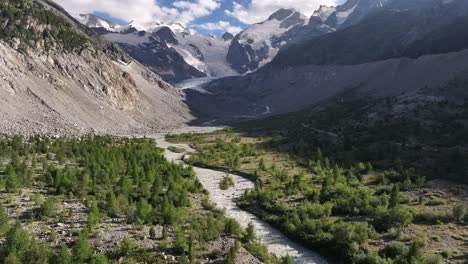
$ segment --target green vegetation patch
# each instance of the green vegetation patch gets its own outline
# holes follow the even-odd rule
[[[168,147],[168,151],[169,150],[175,153],[185,153],[186,151],[186,149],[173,146],[169,146],[171,147]]]
[[[422,263],[439,260],[439,256],[435,255],[436,249],[442,249],[448,238],[443,232],[450,226],[450,233],[458,236],[464,234],[468,231],[463,222],[467,220],[463,194],[468,192],[465,185],[452,192],[450,188],[435,192],[420,174],[403,166],[380,169],[367,160],[357,161],[351,156],[345,164],[335,156],[329,157],[321,148],[307,149],[307,145],[296,145],[295,141],[291,142],[291,134],[272,129],[261,132],[254,130],[227,130],[209,134],[186,134],[172,137],[173,141],[188,143],[198,151],[191,158],[193,163],[229,171],[236,171],[246,175],[255,181],[255,188],[247,191],[237,202],[240,207],[251,212],[276,227],[292,239],[340,263]],[[263,249],[250,243],[247,248],[261,259]],[[464,252],[468,250],[465,244],[457,242],[451,250]],[[455,260],[462,255],[445,254],[444,260]],[[310,134],[309,141],[324,139],[323,135]],[[332,142],[326,142],[326,153],[331,153]],[[226,187],[223,179],[219,187]],[[426,239],[430,235],[439,239]],[[441,198],[448,195],[452,198]]]

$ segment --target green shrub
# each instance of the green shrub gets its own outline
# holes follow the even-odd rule
[[[396,241],[393,241],[386,245],[386,246],[383,251],[384,255],[389,258],[396,259],[394,258],[401,257],[407,255],[409,251],[409,247],[404,244],[404,243]]]
[[[462,222],[464,219],[466,215],[467,210],[465,206],[466,205],[460,204],[453,206],[453,211],[452,213],[455,220],[455,221]]]
[[[222,190],[226,190],[233,186],[234,186],[234,181],[232,177],[228,175],[225,175],[222,180],[219,184],[220,189]]]
[[[168,147],[168,149],[169,150],[175,153],[184,153],[187,151],[183,148],[175,147],[176,146],[172,146]]]
[[[124,238],[120,247],[120,251],[123,256],[129,256],[135,252],[138,248],[138,244],[136,242],[129,238]]]
[[[450,221],[452,219],[452,215],[446,212],[421,211],[423,212],[419,212],[415,213],[414,218],[414,223],[423,224],[429,224],[433,225],[442,223],[446,223]]]
[[[426,264],[443,264],[444,262],[444,261],[441,255],[437,255],[433,254],[434,255],[428,255],[423,258],[423,263]]]
[[[448,202],[444,199],[433,197],[430,201],[426,202],[426,205],[432,206],[443,205],[447,203]]]
[[[381,208],[377,208],[374,214],[374,219],[373,223],[376,228],[382,230],[387,230],[393,227],[397,228],[404,227],[412,223],[413,219],[413,213],[408,209],[402,207],[402,206],[398,206],[391,209]]]
[[[257,258],[264,263],[269,263],[269,261],[271,257],[268,251],[267,247],[259,243],[253,242],[245,244],[245,247],[250,254]]]

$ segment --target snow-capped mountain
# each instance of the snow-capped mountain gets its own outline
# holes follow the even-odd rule
[[[293,9],[280,9],[272,15],[264,22],[253,25],[249,28],[238,34],[233,40],[229,50],[227,59],[231,66],[239,72],[244,73],[254,71],[273,60],[281,49],[286,47],[290,44],[297,44],[335,31],[352,25],[359,22],[362,18],[384,6],[392,0],[349,0],[343,4],[336,7],[321,6],[310,18],[306,18],[303,14]]]
[[[159,22],[145,23],[140,23],[132,22],[124,26],[117,26],[109,25],[104,19],[99,19],[93,15],[82,15],[80,21],[84,24],[94,30],[106,39],[121,46],[127,52],[138,61],[147,66],[157,73],[165,80],[171,83],[177,83],[190,78],[211,77],[222,77],[226,76],[237,75],[238,73],[230,67],[226,60],[230,42],[228,41],[229,35],[225,35],[225,39],[219,39],[210,35],[193,34],[181,24],[167,24]]]
[[[253,25],[236,36],[233,40],[228,53],[227,59],[233,68],[242,73],[253,71],[259,68],[272,60],[276,55],[281,47],[287,44],[290,40],[294,38],[299,29],[305,25],[308,20],[306,16],[299,12],[293,9],[280,9],[269,17],[266,21]]]
[[[254,71],[273,60],[280,50],[291,44],[299,44],[309,40],[355,24],[370,13],[384,7],[387,3],[396,0],[349,0],[343,4],[336,7],[330,7],[322,6],[309,18],[298,11],[293,9],[280,9],[263,22],[251,26],[235,36],[229,33],[225,34],[220,38],[210,35],[204,35],[193,33],[181,24],[166,24],[161,22],[141,23],[132,22],[124,26],[120,26],[91,14],[77,16],[78,20],[108,40],[119,45],[134,58],[157,73],[167,82],[176,83],[187,79],[205,77],[222,77],[243,74]]]
[[[376,12],[386,6],[391,0],[349,0],[344,3],[335,7],[321,6],[314,12],[309,21],[308,25],[304,27],[295,40],[295,43],[303,41],[307,41],[313,38],[345,28],[360,22],[365,17],[374,12]]]
[[[371,13],[376,11],[388,4],[392,0],[347,0],[344,4],[340,5],[335,8],[322,8],[317,11],[314,15],[318,15],[324,18],[323,20],[326,25],[331,27],[337,29],[350,26],[357,23],[365,17]]]
[[[104,19],[92,14],[80,14],[75,16],[76,19],[81,23],[89,27],[90,28],[99,28],[107,30],[113,30],[118,27],[118,25],[105,19]]]

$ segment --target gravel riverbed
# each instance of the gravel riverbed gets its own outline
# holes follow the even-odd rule
[[[219,183],[227,173],[196,167],[194,169],[198,178],[203,185],[210,193],[210,200],[220,208],[225,208],[227,216],[235,219],[245,228],[251,221],[255,226],[258,239],[267,246],[270,252],[280,256],[284,256],[288,255],[292,257],[295,263],[306,264],[321,264],[328,263],[325,259],[313,251],[306,248],[290,240],[280,232],[254,215],[241,209],[236,205],[235,200],[241,196],[245,190],[254,188],[254,183],[247,179],[237,175],[230,174],[234,181],[234,187],[222,191],[219,187]],[[173,144],[166,141],[164,133],[149,136],[156,139],[158,146],[165,149],[165,155],[167,159],[178,163],[182,163],[183,153],[175,153],[168,150],[168,147],[173,146],[186,149],[188,153],[196,151],[186,144]],[[219,128],[186,128],[185,130],[176,132],[210,132]]]

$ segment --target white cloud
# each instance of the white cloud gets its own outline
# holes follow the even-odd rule
[[[196,0],[195,2],[183,0],[174,1],[170,7],[160,6],[156,0],[54,0],[59,4],[63,6],[68,12],[75,14],[83,14],[97,12],[105,12],[113,17],[127,21],[135,21],[143,23],[156,21],[160,21],[168,23],[179,23],[187,25],[196,19],[210,14],[221,6],[218,0]]]
[[[236,34],[243,30],[242,29],[241,27],[231,25],[230,22],[224,21],[218,21],[220,22],[212,23],[206,23],[196,26],[210,31],[221,31],[228,32],[232,34]]]
[[[298,10],[308,16],[311,16],[316,9],[321,5],[333,6],[339,3],[343,2],[343,0],[251,0],[251,3],[245,6],[238,3],[234,1],[234,6],[232,10],[225,10],[226,14],[237,19],[241,22],[247,24],[251,24],[263,21],[267,19],[271,14],[275,12],[281,8],[294,8]]]

